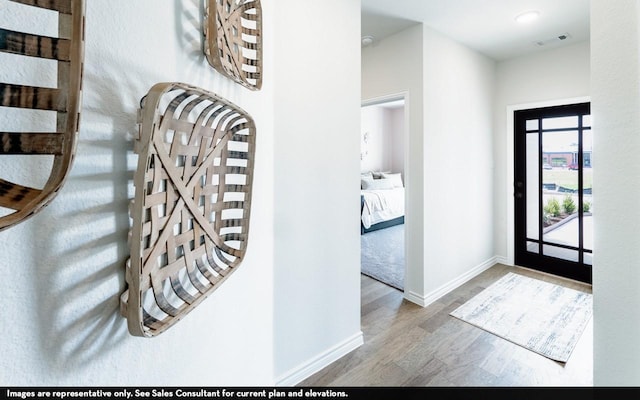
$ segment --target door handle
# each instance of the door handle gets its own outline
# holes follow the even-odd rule
[[[523,197],[522,188],[523,190],[524,184],[522,181],[519,181],[515,183],[516,190],[515,193],[515,197],[518,199],[522,199]]]

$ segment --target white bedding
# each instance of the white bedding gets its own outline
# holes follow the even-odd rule
[[[367,230],[374,224],[385,221],[404,216],[404,187],[381,190],[361,190],[361,193],[364,197],[364,203],[361,217],[363,225]]]

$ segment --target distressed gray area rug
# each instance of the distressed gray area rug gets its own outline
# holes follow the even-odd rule
[[[366,275],[402,291],[404,286],[405,265],[404,254],[404,224],[403,224],[367,233],[361,235],[361,272]]]
[[[558,362],[566,362],[583,332],[592,315],[592,294],[571,289],[513,273],[509,273],[449,314],[450,315]]]

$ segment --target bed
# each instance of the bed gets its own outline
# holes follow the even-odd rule
[[[367,175],[361,178],[361,234],[367,233],[377,230],[386,228],[404,223],[405,203],[405,191],[400,174],[381,173],[380,178],[376,179]]]

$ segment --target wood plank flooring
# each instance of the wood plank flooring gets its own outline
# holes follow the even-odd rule
[[[468,386],[515,387],[546,386],[563,387],[592,386],[593,364],[592,348],[593,328],[590,322],[567,363],[558,363],[448,315],[452,311],[507,273],[512,272],[591,293],[591,286],[526,269],[497,264],[427,307],[423,308],[404,299],[402,292],[362,275],[361,305],[362,325],[365,344],[302,382],[298,386],[348,386],[352,387],[373,386]]]

